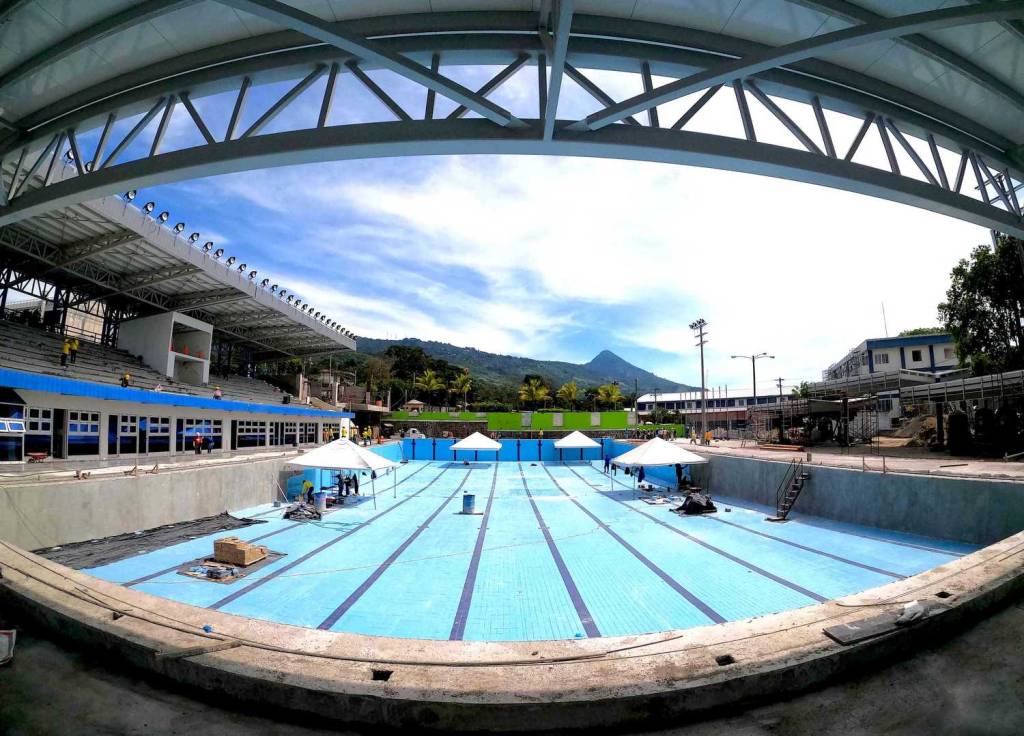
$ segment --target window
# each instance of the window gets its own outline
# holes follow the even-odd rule
[[[266,444],[267,432],[267,423],[263,421],[239,420],[235,422],[236,428],[236,448],[242,448],[263,446]]]
[[[947,348],[943,348],[943,360],[951,360],[955,358],[955,352],[953,348],[945,347]]]
[[[874,360],[875,364],[889,364],[889,355],[886,353],[879,353],[874,356]]]
[[[68,411],[68,456],[99,455],[99,437],[100,429],[98,412],[82,411]]]
[[[215,420],[203,418],[186,418],[177,420],[176,435],[176,448],[179,452],[193,449],[192,440],[196,434],[204,436],[209,444],[204,444],[204,448],[220,449],[223,447],[222,440],[222,420]]]
[[[151,453],[160,452],[168,452],[170,449],[170,419],[166,417],[149,417],[146,429],[146,442],[147,452]],[[143,440],[140,436],[140,445]]]
[[[920,362],[923,360],[922,355],[922,350],[916,349],[911,351],[911,358],[912,362]]]

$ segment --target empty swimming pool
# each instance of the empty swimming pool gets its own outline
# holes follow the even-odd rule
[[[269,506],[240,512],[266,522],[231,532],[284,555],[230,585],[179,575],[181,565],[210,553],[216,533],[86,571],[90,574],[146,592],[209,609],[302,626],[370,635],[451,640],[538,640],[630,635],[740,620],[804,606],[876,587],[937,566],[976,549],[970,545],[848,525],[796,514],[784,525],[764,521],[764,511],[741,501],[718,498],[718,514],[685,518],[635,497],[628,477],[619,474],[613,487],[596,462],[459,462],[414,460],[400,468],[395,490],[389,478],[378,489],[376,504],[369,497],[330,513],[320,522],[290,522]],[[459,514],[465,492],[476,494],[478,515]]]

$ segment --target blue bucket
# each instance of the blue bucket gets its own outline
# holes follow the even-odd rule
[[[475,494],[467,494],[469,493],[463,495],[463,501],[462,514],[475,514]]]

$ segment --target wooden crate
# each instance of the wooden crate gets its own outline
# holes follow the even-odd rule
[[[214,559],[220,562],[242,566],[247,566],[264,559],[267,555],[267,547],[245,542],[236,537],[226,537],[215,540],[214,545]]]

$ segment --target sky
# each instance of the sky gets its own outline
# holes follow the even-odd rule
[[[717,170],[652,163],[578,158],[469,155],[330,162],[247,172],[160,186],[141,192],[136,204],[150,199],[208,239],[361,336],[438,340],[498,353],[585,363],[604,348],[673,381],[700,384],[699,354],[689,324],[699,316],[707,320],[706,375],[708,385],[739,392],[750,389],[750,363],[730,356],[766,351],[776,358],[759,363],[758,390],[765,393],[777,376],[787,385],[820,378],[822,370],[864,339],[938,323],[936,305],[943,299],[953,265],[989,236],[982,228],[904,205],[810,185]],[[341,75],[331,125],[389,119],[387,111],[348,75]],[[718,93],[685,129],[742,137],[732,92]],[[491,97],[522,116],[536,117],[535,68],[525,67]],[[309,126],[316,118],[324,85],[322,78],[271,124],[266,133]],[[797,147],[795,139],[751,97],[750,103],[759,140]],[[423,91],[385,71],[371,75],[411,112],[423,109]],[[594,71],[588,74],[617,100],[640,92],[636,75]],[[567,80],[558,117],[575,119],[597,109],[597,103]],[[234,95],[228,93],[196,101],[211,129],[225,127]],[[247,125],[291,85],[282,83],[254,87],[243,124]],[[193,146],[198,135],[179,105],[168,132],[167,147]],[[829,113],[837,148],[845,152],[861,121]],[[470,88],[479,86],[498,69],[441,69]],[[816,138],[812,112],[805,106],[778,99],[784,110]],[[854,161],[878,162],[883,153],[876,134],[867,137]],[[662,125],[675,120],[697,95],[660,107]],[[439,97],[438,117],[455,107]],[[903,172],[913,172],[913,164],[899,151]]]

